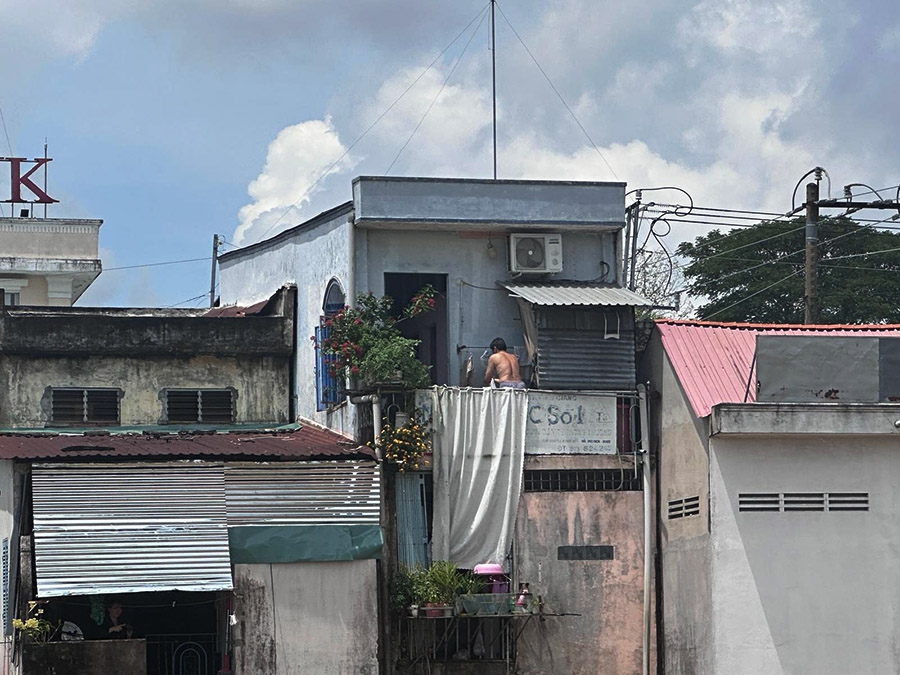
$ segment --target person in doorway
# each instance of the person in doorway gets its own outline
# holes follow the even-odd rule
[[[132,637],[134,632],[133,627],[128,623],[123,615],[123,608],[121,604],[117,602],[113,602],[107,609],[107,617],[103,627],[107,628],[105,639],[128,639]]]
[[[491,386],[494,382],[502,388],[524,389],[525,385],[521,378],[518,359],[515,355],[508,352],[505,341],[498,336],[490,343],[491,355],[488,360],[484,381],[485,386]]]

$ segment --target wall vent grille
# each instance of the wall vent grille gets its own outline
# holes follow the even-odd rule
[[[810,511],[815,512],[848,511],[869,511],[869,493],[831,492],[786,492],[784,493],[739,493],[739,512],[789,512]]]
[[[672,500],[668,501],[668,518],[670,520],[699,515],[700,509],[700,500],[699,495],[685,498]]]
[[[615,469],[567,470],[563,469],[545,470],[524,470],[524,492],[578,492],[601,491],[642,491],[642,479],[640,470],[636,475],[634,469]]]

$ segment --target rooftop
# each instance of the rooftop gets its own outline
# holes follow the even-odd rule
[[[374,459],[374,450],[335,432],[311,424],[295,425],[267,428],[183,429],[175,432],[161,427],[62,431],[37,429],[0,430],[0,459],[93,459],[135,458],[158,459],[185,458],[250,458],[280,460],[299,460]]]
[[[663,319],[655,322],[664,349],[696,416],[703,417],[709,415],[713,406],[720,403],[756,402],[756,388],[752,385],[756,377],[754,356],[756,348],[756,337],[760,335],[825,335],[863,337],[900,337],[900,325],[813,325],[728,323]]]

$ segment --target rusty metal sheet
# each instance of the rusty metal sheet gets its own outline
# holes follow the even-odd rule
[[[236,456],[278,459],[332,459],[343,458],[374,459],[374,451],[332,431],[312,426],[303,426],[297,430],[265,432],[236,430],[221,432],[180,431],[174,426],[171,432],[155,430],[145,432],[130,430],[120,433],[68,433],[53,431],[45,432],[38,430],[0,432],[0,459],[34,459],[117,458],[232,457]]]

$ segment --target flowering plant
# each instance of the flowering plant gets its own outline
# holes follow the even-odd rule
[[[399,427],[392,426],[385,418],[376,447],[381,450],[384,459],[397,465],[400,472],[419,470],[423,455],[431,451],[431,433],[425,424],[421,423],[412,417],[406,425]]]
[[[51,623],[42,617],[44,609],[40,607],[38,601],[30,601],[29,604],[28,614],[34,616],[29,616],[24,620],[15,617],[12,622],[13,628],[19,631],[31,642],[48,642],[55,628]]]
[[[320,346],[326,356],[330,376],[338,378],[357,378],[368,385],[385,382],[394,382],[405,388],[416,388],[428,382],[428,367],[420,362],[415,351],[420,341],[404,338],[396,325],[397,321],[392,314],[393,300],[387,296],[379,298],[370,293],[358,297],[356,307],[345,307],[324,319],[322,325],[325,330]],[[403,318],[411,318],[430,310],[434,304],[434,289],[427,285],[413,299],[410,306],[403,310]]]
[[[435,309],[435,298],[436,292],[431,284],[426,284],[417,294],[412,297],[409,304],[404,310],[403,315],[407,318],[413,318]]]

